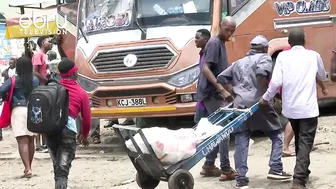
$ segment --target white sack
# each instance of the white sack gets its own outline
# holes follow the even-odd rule
[[[196,128],[196,131],[195,131],[197,139],[197,145],[201,143],[205,140],[211,136],[212,136],[220,131],[223,127],[215,125],[209,122],[207,118],[202,118],[199,122]]]
[[[196,150],[196,143],[197,139],[195,133],[193,129],[188,129],[170,130],[166,128],[152,127],[154,128],[146,128],[142,130],[146,138],[153,149],[154,152],[163,165],[171,165],[179,162],[180,161],[188,158],[195,154]],[[143,153],[150,154],[144,143],[140,135],[136,134],[134,138],[137,144]],[[126,143],[127,148],[132,151],[137,152],[131,140],[127,140]]]
[[[219,132],[222,128],[221,126],[217,126],[210,123],[207,118],[202,118],[197,126],[196,130],[192,129],[187,129],[171,130],[164,128],[155,127],[142,129],[145,136],[157,157],[163,165],[170,165],[175,164],[182,160],[186,159],[192,156],[196,153],[196,146],[211,136]],[[150,154],[144,143],[140,135],[136,134],[134,138],[137,144],[143,153]],[[127,140],[126,143],[127,148],[133,152],[137,152],[131,140]]]

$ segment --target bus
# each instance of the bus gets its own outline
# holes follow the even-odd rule
[[[327,71],[330,66],[331,51],[336,45],[336,1],[324,0],[182,0],[66,0],[58,0],[58,13],[66,24],[66,31],[58,36],[59,51],[62,55],[74,60],[79,68],[79,76],[78,81],[90,96],[93,117],[98,119],[115,118],[142,118],[148,121],[161,118],[175,119],[176,117],[193,116],[195,112],[195,96],[198,78],[200,71],[198,66],[199,56],[199,50],[195,46],[194,37],[197,30],[204,28],[209,29],[212,35],[216,35],[222,18],[229,15],[235,18],[237,22],[237,29],[231,41],[226,43],[230,63],[245,56],[249,49],[249,42],[257,35],[265,35],[269,41],[269,54],[275,59],[281,51],[289,46],[287,36],[290,29],[294,27],[301,27],[305,30],[307,42],[306,47],[321,53]],[[328,87],[329,96],[325,97],[318,91],[319,99],[327,101],[336,97],[336,87],[329,79],[325,82]]]

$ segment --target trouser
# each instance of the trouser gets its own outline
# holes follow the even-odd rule
[[[238,183],[239,182],[243,180],[247,180],[248,182],[248,177],[247,179],[246,175],[248,171],[247,159],[248,157],[249,143],[252,132],[248,130],[247,131],[243,131],[235,134],[235,154],[234,152],[235,167],[239,175],[236,179]],[[283,145],[283,133],[281,129],[274,131],[264,132],[265,135],[269,137],[272,142],[272,146],[271,153],[269,161],[269,166],[272,171],[277,172],[279,173],[283,171],[282,155]]]
[[[100,136],[100,119],[93,119],[92,122],[92,127],[90,132],[90,136],[93,138],[99,138]]]
[[[203,118],[208,116],[207,110],[205,109],[203,109],[197,108],[194,116],[194,121],[196,124]]]
[[[231,169],[229,158],[229,136],[228,138],[224,140],[211,152],[206,156],[205,166],[213,166],[217,157],[218,151],[220,154],[220,166],[223,171],[230,171]],[[209,115],[211,114],[221,107],[226,105],[225,101],[222,99],[218,97],[210,97],[209,99],[205,99],[203,102]]]
[[[289,120],[283,116],[281,115],[279,115],[279,117],[281,124],[283,128],[284,130],[289,122]]]
[[[48,135],[46,138],[47,144],[51,158],[53,163],[54,173],[55,185],[55,189],[67,189],[67,185],[69,172],[71,167],[71,164],[75,157],[76,147],[76,133],[73,132],[66,128],[61,132],[61,133],[53,135]]]
[[[36,141],[36,145],[37,147],[44,146],[46,143],[45,135],[43,134],[37,134]]]
[[[2,138],[2,129],[0,127],[0,138]]]
[[[310,153],[313,147],[318,121],[318,117],[313,117],[315,118],[299,119],[289,119],[293,129],[295,137],[295,144],[296,160],[296,164],[294,170],[293,183],[305,186],[308,178],[311,171],[309,170],[310,160]]]
[[[100,119],[92,119],[91,125],[92,124],[90,132],[90,137],[94,138],[97,137],[99,138],[100,136]],[[78,116],[76,120],[77,130],[77,138],[79,138],[81,134],[82,120],[79,116]]]

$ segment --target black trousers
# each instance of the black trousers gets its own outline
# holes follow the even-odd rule
[[[294,170],[293,183],[301,185],[306,186],[309,175],[312,172],[309,170],[310,160],[310,153],[313,147],[318,121],[318,117],[313,117],[315,118],[299,119],[289,119],[290,122],[292,126],[295,136],[295,142],[296,160],[296,164]]]
[[[66,128],[61,132],[61,133],[53,135],[47,135],[46,140],[50,155],[53,163],[54,173],[55,185],[55,189],[67,189],[67,185],[69,172],[71,167],[71,164],[75,157],[76,147],[76,133],[73,132]]]

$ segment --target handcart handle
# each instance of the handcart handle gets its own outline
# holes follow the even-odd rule
[[[230,108],[232,104],[229,105],[225,107],[219,108],[224,111],[235,112],[249,113],[252,114],[259,108],[259,103],[257,103],[252,106],[252,107],[244,109],[234,108]]]
[[[138,131],[140,128],[130,126],[126,126],[117,124],[115,124],[111,127],[120,129],[125,130]]]

